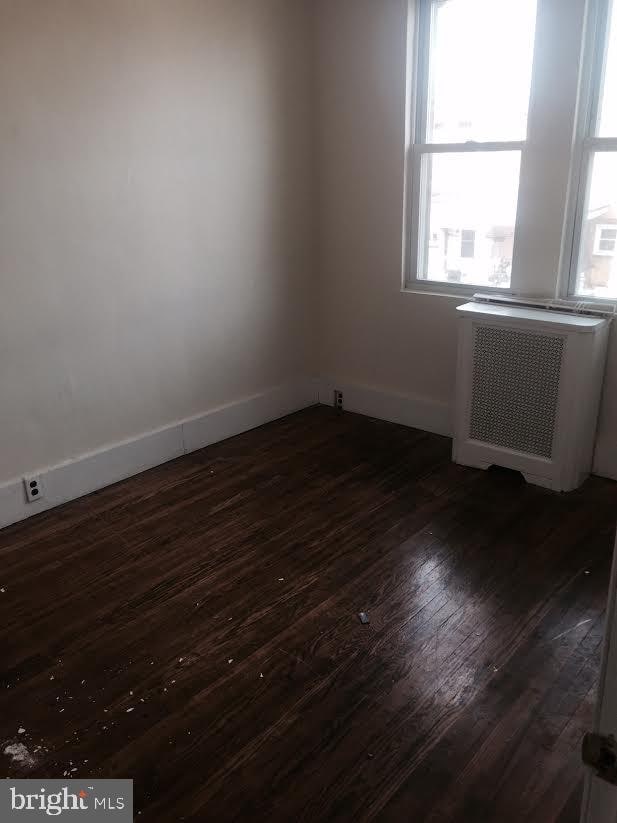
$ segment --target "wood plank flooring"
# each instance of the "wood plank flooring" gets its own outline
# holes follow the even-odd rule
[[[135,779],[136,819],[147,821],[498,821],[577,822],[583,773],[579,755],[580,736],[589,725],[598,673],[606,593],[617,508],[617,484],[592,477],[580,491],[561,496],[529,485],[508,472],[482,472],[451,465],[448,439],[321,407],[311,409],[207,449],[0,532],[0,762],[9,777],[127,777]],[[25,745],[29,756],[18,762],[3,751],[15,742]],[[362,626],[356,614],[367,611],[371,623]]]

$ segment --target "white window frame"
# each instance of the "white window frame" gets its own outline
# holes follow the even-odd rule
[[[422,213],[429,204],[426,194],[426,176],[422,172],[422,162],[425,155],[454,152],[459,153],[513,151],[520,151],[522,168],[527,139],[511,141],[468,141],[457,143],[426,143],[427,125],[426,118],[430,76],[430,56],[432,21],[435,0],[416,0],[414,18],[412,51],[413,59],[408,61],[408,86],[410,93],[408,104],[408,156],[406,166],[406,210],[404,248],[404,290],[472,294],[478,290],[506,295],[518,292],[513,265],[510,288],[436,281],[419,276],[426,268],[420,241],[424,234],[426,215]],[[517,202],[517,221],[518,225],[518,206]]]
[[[561,296],[571,300],[615,304],[615,298],[605,298],[586,295],[577,295],[578,270],[586,207],[594,153],[602,152],[617,152],[617,137],[596,137],[600,101],[604,78],[608,43],[608,24],[614,0],[589,0],[585,39],[585,53],[579,98],[579,107],[571,172],[570,191],[567,220],[564,231],[565,269],[562,281],[565,285]]]

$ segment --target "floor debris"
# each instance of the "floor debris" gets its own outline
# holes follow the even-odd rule
[[[26,746],[20,743],[17,743],[6,746],[4,750],[4,755],[11,757],[12,762],[21,764],[25,766],[32,767],[36,761],[32,754],[31,755]]]
[[[361,613],[358,613],[358,617],[361,623],[364,624],[369,624],[370,620],[367,613],[363,612],[359,612]]]

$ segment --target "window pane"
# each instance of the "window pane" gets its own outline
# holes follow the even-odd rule
[[[424,226],[424,236],[420,237],[425,270],[420,273],[420,278],[436,281],[509,288],[519,183],[520,151],[441,153],[423,155],[425,189],[426,219],[419,222]]]
[[[609,23],[608,36],[608,48],[605,71],[604,84],[600,102],[598,135],[604,137],[617,137],[617,14],[613,4],[612,18]]]
[[[526,137],[536,17],[536,0],[434,0],[430,60],[430,82],[427,119],[427,142],[445,142],[522,140]]]
[[[617,295],[617,153],[609,152],[598,152],[593,156],[590,180],[589,191],[581,233],[577,288],[577,295],[614,299]]]
[[[475,231],[465,229],[461,231],[461,257],[470,258],[475,258]]]

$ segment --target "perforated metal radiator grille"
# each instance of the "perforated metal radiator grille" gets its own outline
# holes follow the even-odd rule
[[[564,337],[531,333],[511,329],[488,327],[476,327],[474,337],[474,358],[470,437],[479,441],[547,458],[551,458],[557,411],[560,377],[565,341]]]

